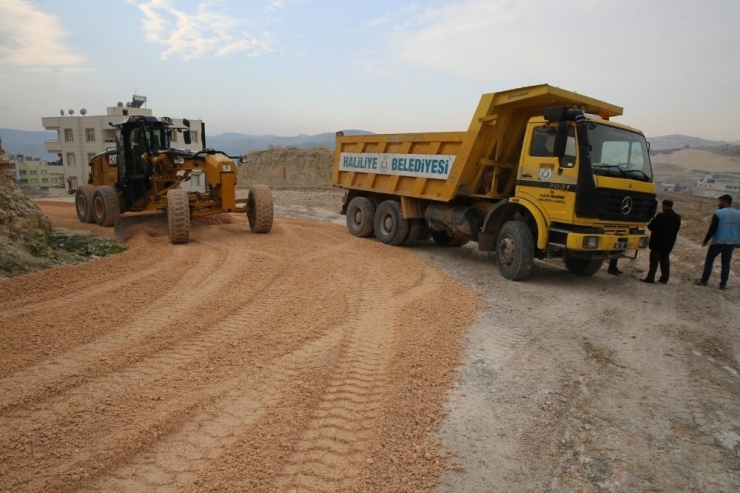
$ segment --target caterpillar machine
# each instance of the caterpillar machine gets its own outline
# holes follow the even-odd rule
[[[114,227],[116,239],[123,239],[125,230],[132,225],[148,221],[166,222],[169,240],[174,244],[188,243],[191,218],[221,213],[242,212],[246,214],[251,231],[255,233],[269,233],[273,220],[272,194],[266,185],[251,185],[246,199],[236,199],[237,172],[233,159],[221,151],[205,148],[205,133],[201,131],[203,148],[197,151],[171,147],[173,132],[182,132],[184,143],[191,144],[190,122],[183,119],[183,126],[175,126],[170,118],[157,119],[151,116],[131,116],[124,122],[113,125],[116,130],[116,146],[91,158],[88,183],[74,190],[77,216],[81,222]],[[195,176],[205,176],[205,191],[184,190],[179,186]],[[130,212],[143,212],[139,214],[121,216]]]

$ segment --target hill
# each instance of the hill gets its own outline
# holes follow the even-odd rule
[[[651,137],[647,139],[650,143],[652,151],[672,149],[678,149],[686,147],[696,148],[699,147],[713,147],[725,145],[727,142],[709,140],[698,137],[689,136],[677,134],[672,135]]]
[[[25,156],[39,157],[43,160],[48,161],[56,161],[58,158],[57,154],[47,153],[43,142],[47,139],[57,139],[57,132],[47,131],[28,131],[0,128],[0,139],[2,139],[5,150],[9,155],[23,154]]]
[[[225,152],[230,155],[239,155],[258,150],[265,150],[273,146],[307,148],[319,146],[324,146],[331,150],[334,150],[335,132],[326,132],[314,135],[301,135],[290,137],[285,137],[270,135],[254,135],[234,133],[229,133],[207,136],[207,146]],[[344,130],[345,135],[364,135],[373,133],[361,130]]]

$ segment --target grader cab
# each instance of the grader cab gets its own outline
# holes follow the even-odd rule
[[[247,199],[236,199],[237,172],[233,159],[223,152],[205,148],[197,151],[171,147],[173,132],[183,133],[183,141],[190,145],[191,139],[188,120],[183,120],[184,127],[176,127],[169,118],[158,119],[150,116],[134,116],[116,126],[116,147],[91,158],[88,183],[75,190],[76,213],[81,222],[96,223],[102,226],[115,226],[116,237],[121,240],[126,229],[134,224],[149,221],[166,222],[170,241],[175,244],[188,242],[191,218],[221,213],[242,212],[246,214],[251,231],[255,233],[269,233],[273,220],[272,194],[266,185],[251,185]],[[181,185],[196,176],[204,177],[205,191],[184,190]],[[147,212],[153,213],[121,216],[127,212]]]

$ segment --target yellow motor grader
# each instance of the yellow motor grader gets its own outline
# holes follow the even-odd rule
[[[170,147],[173,132],[182,132],[184,142],[190,145],[191,137],[188,120],[183,120],[184,127],[176,127],[170,118],[159,119],[149,116],[132,116],[127,121],[115,125],[117,146],[95,156],[90,161],[89,182],[74,191],[78,219],[82,222],[114,227],[116,238],[123,239],[124,231],[133,224],[149,221],[166,221],[169,240],[174,244],[188,243],[191,218],[221,213],[245,212],[252,233],[269,233],[273,222],[273,207],[271,191],[264,185],[251,185],[246,199],[236,199],[237,170],[233,160],[223,152],[205,148],[197,151]],[[205,176],[205,191],[186,190],[179,187],[194,176]],[[128,212],[143,212],[130,216],[120,216]]]

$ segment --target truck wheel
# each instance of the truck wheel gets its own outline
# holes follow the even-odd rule
[[[167,202],[167,225],[169,241],[173,244],[183,244],[189,242],[190,220],[190,208],[188,196],[186,191],[181,189],[168,190],[166,198]]]
[[[404,246],[409,246],[414,244],[418,239],[421,228],[422,219],[409,219],[409,231],[408,235],[406,239],[402,244]]]
[[[366,197],[355,197],[350,202],[347,208],[346,217],[347,228],[352,235],[359,237],[368,237],[374,232],[374,219],[376,207],[372,200]]]
[[[251,232],[258,234],[270,233],[273,223],[273,201],[271,192],[268,186],[264,185],[256,184],[249,187],[247,210],[247,217]]]
[[[532,234],[527,225],[520,221],[509,221],[504,224],[499,233],[497,240],[496,260],[498,268],[502,276],[510,280],[517,281],[525,279],[530,275],[534,262],[534,243]]]
[[[388,200],[381,203],[377,208],[374,218],[374,226],[375,234],[378,240],[386,244],[396,246],[400,245],[407,239],[409,230],[409,221],[403,218],[401,206],[398,201]]]
[[[96,186],[89,184],[79,186],[75,194],[75,200],[77,216],[80,222],[85,223],[96,223],[95,219],[93,215],[93,202],[92,197]]]
[[[604,261],[600,259],[600,260],[581,258],[571,256],[566,253],[564,257],[564,262],[568,271],[576,275],[585,277],[592,276],[600,270]]]
[[[96,187],[92,195],[92,207],[94,219],[97,224],[101,226],[109,227],[113,226],[116,220],[120,215],[120,207],[117,192],[110,186],[100,186]]]
[[[462,246],[468,243],[469,241],[458,235],[454,235],[450,236],[449,232],[443,231],[431,231],[431,236],[435,243],[440,246],[453,247],[457,247]]]

